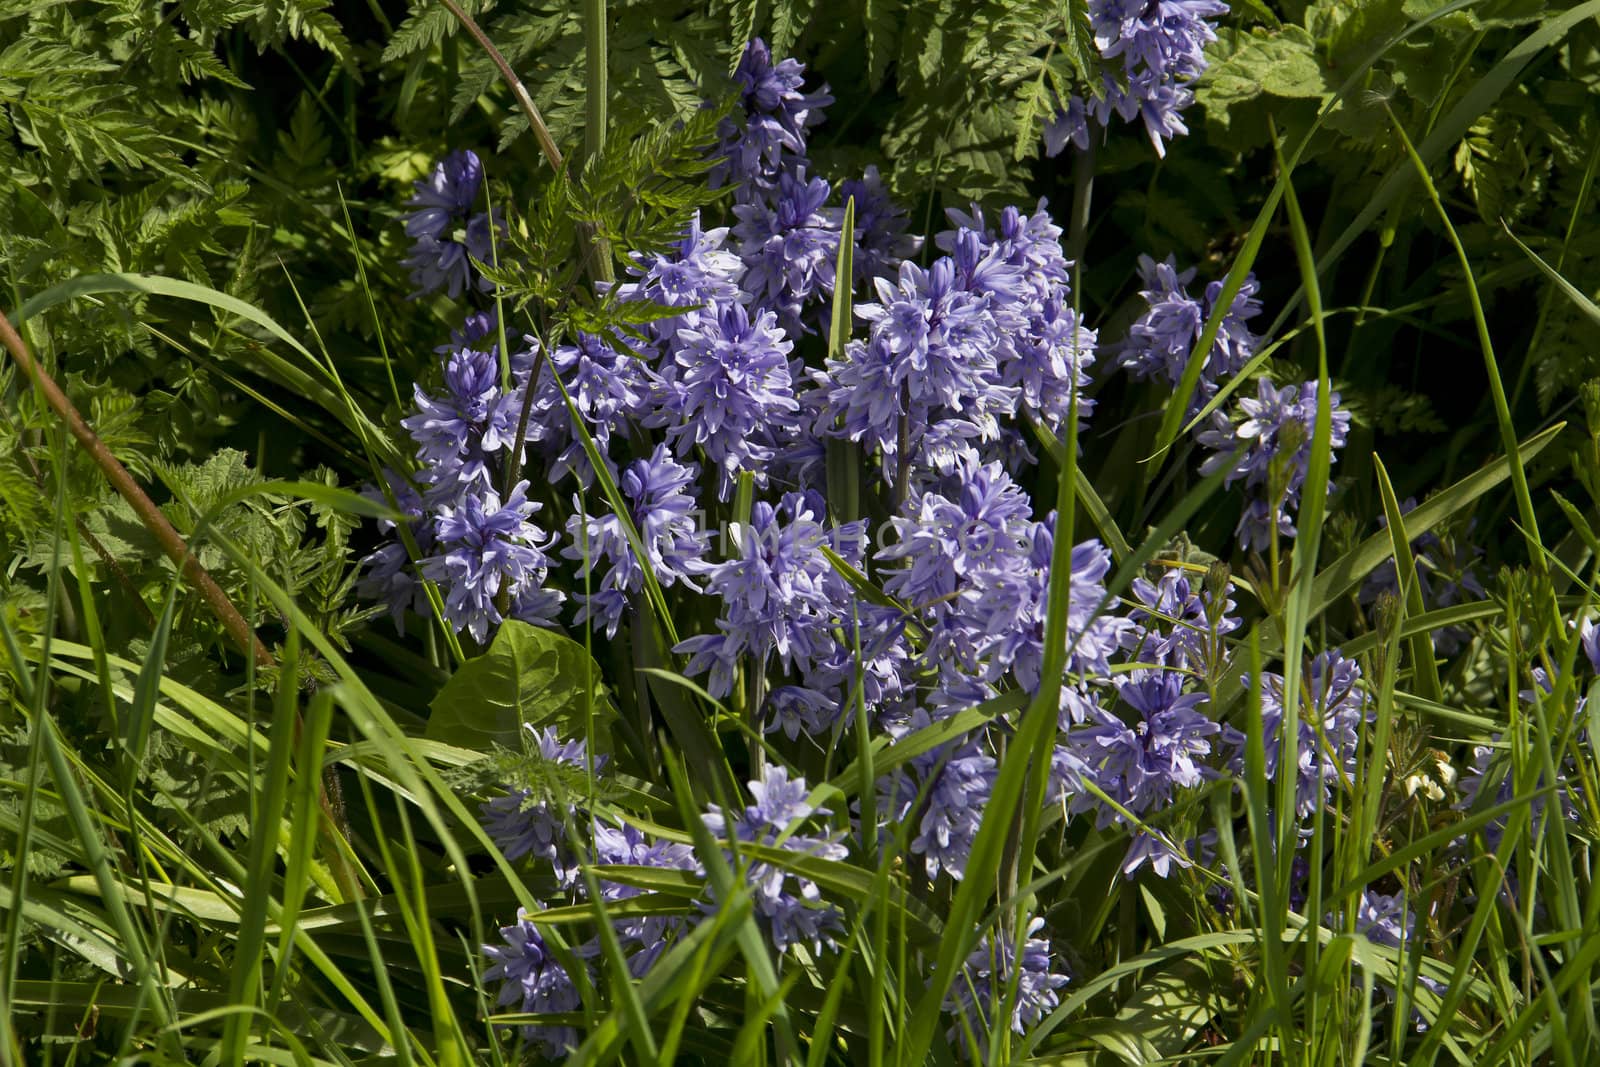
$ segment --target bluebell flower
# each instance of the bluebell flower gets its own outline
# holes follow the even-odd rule
[[[998,463],[979,465],[974,457],[959,471],[955,493],[922,492],[907,501],[906,515],[891,518],[894,541],[877,552],[876,559],[886,564],[904,563],[887,573],[883,580],[885,592],[918,610],[934,630],[927,656],[932,662],[952,653],[968,668],[976,670],[993,637],[1006,631],[992,629],[983,607],[1017,607],[1019,589],[1031,576],[1030,552],[1034,526],[1029,498]],[[987,602],[997,588],[1003,591],[998,604]],[[1009,666],[1009,661],[998,665],[1000,671]]]
[[[1205,324],[1221,294],[1222,282],[1211,282],[1206,288],[1204,300],[1190,296],[1187,287],[1196,275],[1193,268],[1179,272],[1172,256],[1160,262],[1141,254],[1139,264],[1145,310],[1130,328],[1128,338],[1118,347],[1118,362],[1137,378],[1164,380],[1175,387],[1183,376]],[[1190,400],[1189,414],[1194,414],[1230,379],[1238,373],[1254,355],[1260,340],[1248,327],[1249,320],[1260,314],[1261,306],[1255,295],[1259,286],[1253,274],[1247,275],[1224,317],[1211,350],[1205,354],[1195,391]]]
[[[952,210],[947,213],[957,228],[937,236],[938,246],[950,252],[956,265],[958,283],[969,291],[985,297],[1006,341],[996,350],[1001,384],[1019,389],[1022,409],[1059,433],[1076,395],[1081,425],[1087,423],[1095,402],[1081,393],[1089,383],[1087,368],[1095,361],[1096,333],[1082,326],[1070,303],[1070,267],[1060,242],[1062,231],[1054,224],[1042,199],[1030,216],[1009,205],[999,214],[997,230],[988,229],[983,213],[975,204],[970,214]]]
[[[800,824],[814,816],[828,814],[827,809],[815,807],[807,801],[808,791],[804,778],[791,779],[786,768],[770,764],[759,779],[748,782],[754,802],[735,814],[715,805],[702,817],[706,827],[719,837],[771,847],[830,860],[843,860],[849,853],[830,836],[809,835],[796,832]],[[764,926],[780,954],[792,944],[808,944],[815,953],[834,945],[834,933],[841,928],[841,915],[835,907],[825,902],[815,882],[765,862],[745,859],[745,872],[757,916]]]
[[[1072,571],[1068,600],[1069,669],[1082,674],[1104,677],[1110,674],[1109,660],[1117,648],[1125,647],[1133,637],[1135,627],[1131,621],[1102,607],[1105,596],[1105,583],[1111,569],[1111,553],[1097,538],[1074,545],[1070,556]],[[1055,516],[1053,512],[1046,520],[1045,531],[1053,535],[1048,541],[1041,535],[1035,538],[1034,557],[1042,573],[1050,558],[1044,554],[1052,548]]]
[[[1600,630],[1591,619],[1584,618],[1579,625],[1580,637],[1580,646],[1586,657],[1592,670],[1600,673]]]
[[[469,257],[492,264],[488,214],[471,212],[481,187],[484,174],[478,156],[467,149],[451,153],[433,167],[427,178],[416,181],[409,205],[416,209],[406,217],[405,231],[414,240],[410,254],[400,264],[411,269],[410,279],[418,289],[410,295],[414,298],[442,289],[454,300],[472,281],[473,269]],[[496,217],[496,223],[504,235],[504,221]],[[480,288],[489,289],[487,280],[479,278]]]
[[[781,730],[789,740],[794,741],[802,732],[813,737],[826,732],[839,717],[841,708],[837,698],[804,686],[786,685],[774,689],[767,697],[764,732],[769,733]]]
[[[922,238],[906,233],[909,223],[906,212],[892,200],[875,165],[867,165],[862,178],[845,180],[839,184],[838,195],[841,205],[855,199],[852,271],[857,284],[879,276],[892,277],[897,273],[900,263],[915,256],[922,248]]]
[[[911,842],[911,852],[923,856],[929,880],[936,879],[942,870],[958,881],[963,878],[967,861],[995,783],[998,763],[973,741],[949,746],[918,761],[924,781],[931,781],[917,835]]]
[[[1076,399],[1080,427],[1087,424],[1096,402],[1081,391],[1091,383],[1087,369],[1095,360],[1097,334],[1082,325],[1076,313],[1059,298],[1052,296],[1044,301],[1030,320],[1028,332],[1017,339],[1014,345],[1015,356],[1002,367],[1002,382],[1020,390],[1022,408],[1057,434],[1064,432],[1072,405]]]
[[[1124,857],[1121,870],[1125,877],[1132,877],[1146,864],[1156,876],[1164,879],[1170,876],[1173,868],[1190,868],[1194,862],[1162,837],[1136,828],[1131,835],[1129,848]]]
[[[1088,11],[1100,56],[1118,69],[1102,71],[1102,95],[1085,100],[1072,96],[1045,130],[1046,154],[1055,156],[1070,142],[1085,150],[1090,137],[1089,120],[1102,127],[1108,126],[1114,113],[1126,121],[1141,120],[1159,156],[1164,154],[1167,141],[1189,132],[1181,114],[1193,101],[1192,83],[1207,67],[1203,47],[1217,38],[1212,22],[1228,12],[1228,5],[1216,0],[1089,0]]]
[[[1203,676],[1220,670],[1227,660],[1227,649],[1220,638],[1240,628],[1241,620],[1231,612],[1236,605],[1228,596],[1232,589],[1231,580],[1223,584],[1220,603],[1212,601],[1201,584],[1184,571],[1172,569],[1163,572],[1155,583],[1139,577],[1131,583],[1131,592],[1140,605],[1129,612],[1129,619],[1139,625],[1137,657],[1140,661],[1199,671]]]
[[[798,409],[787,357],[793,347],[771,311],[748,312],[742,304],[723,305],[679,329],[670,357],[661,364],[655,393],[658,408],[646,423],[666,427],[668,436],[682,456],[697,445],[718,473],[721,499],[731,499],[740,472],[750,470],[764,483],[763,468],[774,457],[773,436],[792,424]]]
[[[1016,989],[1008,1024],[1013,1033],[1025,1034],[1060,1004],[1058,990],[1069,982],[1069,976],[1053,956],[1050,939],[1036,936],[1044,927],[1044,919],[1032,918],[1024,931],[1020,951],[1008,935],[985,934],[969,957],[948,994],[943,1008],[961,1018],[948,1034],[955,1041],[969,1030],[981,1040],[995,1029],[994,1015],[1014,984]]]
[[[1066,257],[1060,241],[1063,231],[1054,222],[1047,209],[1046,201],[1040,199],[1031,215],[1010,204],[1001,211],[995,228],[990,228],[980,207],[974,203],[970,213],[950,208],[946,214],[956,229],[939,234],[936,245],[960,261],[972,258],[972,253],[962,253],[959,246],[967,232],[975,238],[975,250],[980,256],[993,252],[998,261],[1014,269],[1014,283],[997,283],[993,275],[966,275],[977,280],[966,286],[976,292],[998,292],[1009,299],[1035,305],[1052,296],[1067,297],[1072,263]]]
[[[896,607],[860,602],[840,613],[831,650],[805,665],[802,675],[807,690],[827,698],[834,710],[819,709],[808,721],[830,726],[842,716],[844,725],[849,726],[858,701],[873,716],[913,696],[915,664],[905,634],[910,619]],[[860,550],[851,546],[851,556]]]
[[[803,92],[805,67],[791,57],[775,64],[770,50],[762,39],[750,40],[734,73],[744,122],[731,117],[723,121],[720,129],[721,143],[717,151],[718,164],[710,171],[710,187],[737,186],[743,196],[772,187],[780,173],[807,155],[807,128],[823,122],[825,108],[834,101],[825,87],[809,94]]]
[[[1363,889],[1355,914],[1355,931],[1374,943],[1386,947],[1397,948],[1411,939],[1415,919],[1405,905],[1404,898],[1398,895],[1389,895]]]
[[[719,308],[750,299],[740,286],[746,269],[742,258],[725,246],[730,232],[726,226],[704,230],[697,211],[680,239],[664,253],[632,253],[628,271],[636,280],[617,286],[617,295],[622,300],[642,299],[670,307],[686,309],[683,314],[650,322],[647,329],[658,341],[670,345],[681,327],[695,324],[702,315],[715,316]]]
[[[449,154],[434,166],[427,177],[414,182],[414,194],[408,204],[417,209],[406,218],[406,233],[412,237],[441,237],[472,210],[482,184],[483,172],[479,157],[470,150],[459,150]]]
[[[493,344],[497,343],[498,329],[498,318],[494,307],[480,311],[469,312],[463,318],[461,326],[451,331],[451,344],[434,349],[441,355],[448,355],[453,349],[477,347],[486,342]]]
[[[1043,133],[1045,156],[1052,158],[1060,154],[1070,142],[1080,151],[1086,151],[1090,146],[1090,130],[1089,117],[1082,98],[1073,95],[1057,108],[1052,116],[1046,123]]]
[[[1040,294],[1017,264],[1010,262],[989,231],[984,229],[981,211],[974,205],[972,217],[951,208],[947,213],[957,224],[957,229],[942,232],[935,237],[935,244],[946,252],[951,266],[951,288],[971,296],[996,319],[996,327],[1003,338],[1020,325],[1022,320],[1014,309],[1016,305],[1025,305]]]
[[[1257,397],[1243,397],[1236,405],[1241,418],[1236,424],[1219,412],[1213,413],[1211,424],[1197,434],[1198,442],[1215,453],[1200,466],[1203,474],[1226,470],[1224,485],[1241,482],[1253,492],[1236,529],[1242,546],[1258,550],[1267,547],[1274,527],[1281,536],[1295,536],[1291,510],[1296,509],[1309,464],[1317,408],[1316,381],[1276,389],[1266,377],[1258,380]],[[1351,417],[1336,392],[1331,395],[1330,463],[1347,440]],[[1266,498],[1274,483],[1273,471],[1280,464],[1282,469],[1281,497],[1276,502]]]
[[[502,982],[496,1003],[503,1008],[514,1006],[522,1013],[553,1014],[577,1012],[581,1006],[581,1000],[572,977],[553,955],[532,919],[525,910],[519,909],[517,923],[500,929],[503,944],[483,946],[483,951],[492,964],[482,976],[485,983]],[[530,1024],[522,1028],[524,1038],[542,1055],[551,1059],[563,1059],[578,1048],[578,1035],[574,1027]],[[598,945],[592,943],[572,950],[573,957],[585,962],[598,953]]]
[[[710,536],[698,519],[698,505],[690,489],[696,473],[695,467],[677,464],[664,445],[658,445],[650,457],[630,463],[617,481],[618,489],[629,505],[629,515],[641,541],[649,568],[663,588],[680,583],[697,590],[696,578],[706,572]],[[610,513],[591,518],[580,510],[567,520],[568,545],[562,550],[565,557],[579,562],[579,580],[600,572],[598,587],[588,594],[579,594],[579,622],[590,622],[612,638],[632,600],[644,587],[644,571],[627,538],[619,517]]]
[[[626,823],[616,827],[597,821],[592,826],[594,862],[600,865],[645,867],[700,872],[701,868],[691,847],[680,843],[651,840],[635,827]],[[629,972],[636,978],[643,977],[659,958],[671,938],[681,932],[687,924],[681,915],[640,915],[614,920],[615,927],[624,949],[633,949],[628,958]],[[601,898],[608,903],[634,898],[646,892],[638,887],[600,878]]]
[[[741,284],[759,305],[776,313],[785,331],[796,336],[807,330],[801,314],[807,305],[824,301],[832,295],[842,216],[840,209],[825,206],[830,196],[830,183],[819,177],[807,178],[805,166],[784,171],[768,198],[735,205],[734,211],[739,221],[732,230],[747,270]]]
[[[1374,718],[1375,707],[1361,687],[1361,667],[1337,650],[1325,651],[1308,661],[1302,675],[1302,692],[1297,702],[1296,779],[1296,817],[1303,819],[1328,801],[1334,788],[1346,789],[1353,784],[1360,731],[1364,723]],[[1284,734],[1284,677],[1264,672],[1260,680],[1266,774],[1269,780],[1276,780],[1287,740]],[[1233,770],[1242,774],[1245,734],[1232,727],[1224,727],[1224,741],[1234,748]],[[1253,684],[1246,675],[1245,685]]]
[[[538,442],[549,463],[548,476],[551,483],[572,472],[585,488],[592,484],[594,470],[581,438],[574,430],[568,396],[609,467],[609,446],[613,433],[622,431],[654,410],[652,400],[654,387],[648,367],[649,350],[641,343],[622,337],[624,348],[620,351],[606,338],[579,332],[574,343],[556,347],[551,360],[555,375],[545,366],[536,373],[530,423],[539,429],[529,432],[529,439]]]
[[[357,594],[364,599],[386,602],[397,629],[403,635],[407,611],[425,615],[429,607],[423,584],[417,581],[410,567],[411,561],[405,545],[398,539],[396,521],[381,518],[377,523],[379,533],[393,537],[361,560]],[[422,555],[431,553],[433,545],[432,524],[426,515],[421,496],[401,478],[386,470],[386,481]],[[368,486],[360,494],[378,503],[388,503],[384,495],[376,486]]]
[[[444,368],[444,395],[435,397],[414,385],[414,401],[418,411],[401,422],[417,446],[416,453],[424,481],[443,490],[439,495],[448,500],[462,491],[487,488],[494,484],[499,453],[512,447],[518,420],[520,392],[503,390],[497,344],[485,349],[474,347],[451,347]]]
[[[824,527],[825,506],[816,494],[789,493],[776,506],[757,500],[749,524],[733,524],[734,558],[711,567],[706,590],[721,600],[723,609],[716,623],[718,632],[684,640],[674,650],[692,655],[684,673],[693,676],[709,673],[708,689],[719,698],[732,691],[735,671],[747,657],[762,671],[774,654],[783,665],[804,673],[833,656],[838,645],[834,630],[850,617],[855,593],[822,551],[827,547],[858,567],[864,560],[864,522]]]
[[[1128,812],[1140,816],[1169,806],[1178,790],[1197,787],[1211,774],[1205,762],[1222,727],[1197,709],[1209,699],[1204,693],[1184,693],[1184,675],[1170,670],[1137,670],[1118,688],[1119,698],[1140,716],[1130,725],[1111,713],[1101,712],[1070,733],[1066,740],[1098,788]],[[1174,855],[1154,839],[1138,834],[1124,862],[1124,872],[1131,874],[1146,860],[1157,860],[1156,869],[1163,874]],[[1069,799],[1070,812],[1094,811],[1101,827],[1125,822],[1123,815],[1086,790]]]
[[[1000,381],[1000,357],[1010,347],[1010,336],[995,317],[1000,297],[970,291],[959,282],[957,260],[947,255],[925,270],[910,262],[902,263],[897,281],[874,279],[879,302],[858,304],[856,314],[871,325],[867,341],[853,341],[813,379],[829,392],[817,430],[858,441],[884,455],[886,477],[898,461],[900,418],[905,415],[914,459],[929,433],[943,427],[947,457],[960,452],[966,440],[998,440],[1001,417],[1015,414],[1020,390]],[[1015,272],[993,255],[988,260],[998,266],[994,278],[1010,282]]]
[[[530,788],[512,787],[507,793],[480,804],[480,817],[486,832],[508,861],[515,861],[527,855],[549,863],[559,884],[570,887],[577,874],[567,840],[563,817],[551,807],[552,797],[535,798]],[[588,765],[587,747],[583,739],[563,741],[553,729],[538,727],[524,723],[528,752],[543,762],[585,771]],[[604,757],[596,757],[596,767],[604,764]]]
[[[541,505],[526,500],[527,481],[521,481],[503,503],[492,489],[466,494],[459,505],[440,507],[436,531],[436,554],[423,561],[422,574],[437,583],[443,593],[446,618],[457,629],[466,629],[478,643],[485,641],[491,628],[503,620],[494,600],[504,588],[511,602],[511,617],[542,625],[551,622],[562,599],[560,592],[543,587],[549,564],[545,553],[553,541],[530,518]]]
[[[882,561],[906,560],[908,565],[885,579],[885,591],[914,605],[928,605],[944,616],[956,610],[949,599],[973,578],[1027,564],[1032,532],[1031,500],[998,463],[979,464],[974,457],[959,474],[953,495],[930,491],[921,493],[907,507],[910,517],[893,517],[894,543],[879,550],[876,558]]]

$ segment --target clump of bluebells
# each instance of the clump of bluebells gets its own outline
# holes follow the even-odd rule
[[[1105,66],[1097,93],[1069,96],[1046,127],[1044,137],[1047,156],[1057,156],[1069,143],[1085,152],[1099,132],[1110,126],[1114,115],[1126,122],[1140,121],[1157,154],[1164,156],[1168,141],[1189,132],[1182,115],[1194,100],[1191,84],[1208,68],[1204,47],[1216,39],[1215,20],[1228,13],[1229,6],[1219,0],[1089,0],[1088,9],[1096,47]]]
[[[1192,295],[1196,271],[1141,256],[1143,310],[1123,337],[1105,340],[1082,319],[1062,236],[1047,204],[948,212],[948,228],[919,239],[873,167],[835,182],[812,163],[806,143],[832,98],[756,40],[734,72],[741,108],[719,130],[709,180],[732,191],[724,219],[689,218],[671,246],[633,252],[611,299],[650,305],[639,329],[572,336],[553,346],[486,309],[467,312],[403,423],[416,464],[379,491],[400,513],[365,562],[362,591],[388,605],[398,625],[421,614],[483,646],[508,621],[590,632],[598,642],[653,642],[667,597],[692,624],[662,651],[711,707],[744,726],[745,801],[729,782],[693,828],[719,841],[711,857],[625,804],[512,782],[480,808],[490,839],[552,893],[545,905],[638,901],[642,871],[675,871],[678,910],[629,909],[612,923],[635,979],[727,904],[728,887],[749,906],[780,969],[809,966],[840,947],[850,916],[823,873],[901,841],[910,892],[934,900],[964,880],[1018,719],[1012,709],[1057,688],[1045,673],[1052,562],[1064,527],[1041,453],[1094,416],[1096,374],[1119,368],[1170,391],[1199,359],[1190,415],[1228,391],[1196,433],[1206,472],[1241,490],[1240,546],[1257,552],[1293,536],[1317,419],[1317,384],[1241,378],[1262,343],[1248,325],[1262,310],[1253,276],[1223,308],[1219,281]],[[1066,651],[1041,819],[1055,831],[1109,842],[1122,878],[1223,879],[1214,835],[1193,837],[1202,796],[1244,773],[1245,733],[1223,718],[1218,692],[1239,674],[1242,587],[1224,563],[1162,556],[1125,581],[1110,547],[1078,523],[1067,559]],[[1242,678],[1260,693],[1267,779],[1293,771],[1296,834],[1354,787],[1358,747],[1375,708],[1361,665],[1335,648],[1308,657],[1293,694],[1281,673]],[[1144,120],[1158,151],[1176,134],[1221,3],[1185,0],[1157,5],[1090,4],[1100,50],[1123,67],[1094,102],[1076,101],[1075,140],[1116,113]],[[1026,1034],[1057,1006],[1070,969],[1044,914],[978,939],[944,1001],[952,1041],[972,1056],[996,1030]],[[407,225],[417,286],[471,299],[488,287],[471,266],[493,221],[475,210],[484,168],[471,152],[454,152],[419,185]],[[500,1005],[536,1013],[572,1013],[601,958],[601,940],[562,933],[525,911],[485,951]],[[844,804],[824,780],[857,737],[899,742],[931,738]],[[528,731],[529,758],[569,774],[613,774],[611,761],[547,727]],[[569,1024],[526,1028],[531,1045],[556,1058],[582,1038]],[[827,316],[840,285],[855,294],[851,336],[830,347]],[[879,512],[877,524],[843,510],[842,471]],[[1328,444],[1344,445],[1351,416],[1331,393]],[[1210,351],[1195,353],[1208,319],[1221,315]],[[850,277],[835,276],[844,241],[854,252]],[[932,954],[919,946],[907,965],[931,973]],[[1370,939],[1389,945],[1388,919],[1372,920]],[[856,226],[840,232],[849,200]]]

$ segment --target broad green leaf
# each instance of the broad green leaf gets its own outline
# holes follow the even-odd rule
[[[520,748],[519,734],[525,725],[554,727],[563,738],[584,736],[586,705],[594,705],[598,749],[609,749],[608,717],[610,704],[601,681],[601,670],[581,645],[566,636],[513,620],[504,622],[486,653],[465,662],[432,700],[426,737],[484,751],[492,744]]]

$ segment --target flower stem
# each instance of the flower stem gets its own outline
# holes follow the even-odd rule
[[[604,151],[608,122],[608,57],[606,0],[584,0],[584,26],[586,55],[585,144],[585,162],[592,165]],[[591,276],[596,282],[611,283],[614,279],[609,242],[598,234],[591,223],[579,223],[580,248]]]

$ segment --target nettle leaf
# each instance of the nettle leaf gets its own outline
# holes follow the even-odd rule
[[[1336,88],[1329,82],[1316,56],[1315,41],[1309,32],[1298,26],[1285,26],[1274,32],[1251,34],[1227,59],[1208,70],[1203,92],[1212,102],[1209,106],[1228,106],[1264,95],[1288,98],[1324,98]]]
[[[1213,64],[1196,85],[1196,101],[1205,109],[1208,122],[1231,143],[1247,147],[1267,140],[1266,117],[1270,114],[1282,130],[1296,123],[1282,113],[1288,100],[1314,114],[1317,106],[1338,87],[1327,75],[1318,57],[1314,37],[1302,27],[1286,25],[1270,32],[1259,28],[1249,32],[1224,28],[1211,52]]]
[[[584,647],[565,635],[508,619],[500,628],[487,652],[464,663],[434,697],[426,730],[427,738],[488,753],[495,745],[519,749],[523,725],[551,726],[564,738],[584,737],[592,708],[596,751],[609,751],[609,724],[615,713],[602,682],[601,670]]]

